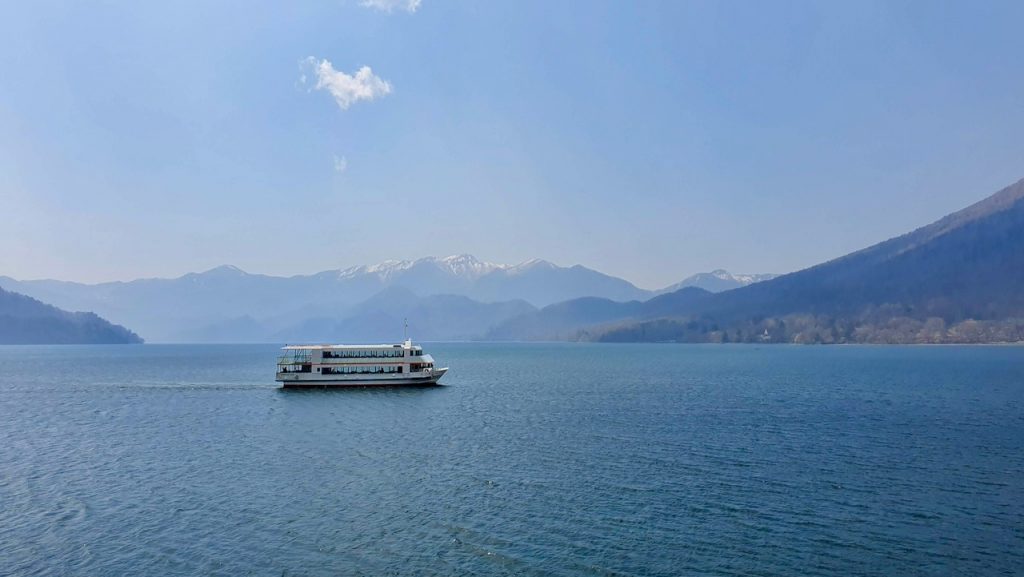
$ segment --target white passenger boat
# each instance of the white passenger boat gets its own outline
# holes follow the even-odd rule
[[[436,385],[448,369],[435,367],[433,358],[408,339],[401,344],[357,345],[291,345],[283,347],[284,354],[279,358],[276,379],[286,388],[301,387],[379,386]]]

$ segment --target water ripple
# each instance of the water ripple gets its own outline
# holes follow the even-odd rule
[[[0,347],[0,433],[6,441],[0,455],[0,574],[21,575],[552,575],[579,576],[699,575],[943,575],[1020,574],[1024,557],[1024,347],[758,347],[754,346],[432,345],[431,353],[453,367],[445,388],[282,391],[269,380],[275,349],[266,346]]]

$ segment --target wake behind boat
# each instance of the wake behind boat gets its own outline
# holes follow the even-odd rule
[[[303,387],[381,386],[435,385],[446,372],[448,368],[435,368],[433,358],[428,354],[424,354],[421,346],[414,346],[410,338],[401,344],[355,345],[291,345],[283,347],[284,354],[279,358],[276,379],[284,388]]]

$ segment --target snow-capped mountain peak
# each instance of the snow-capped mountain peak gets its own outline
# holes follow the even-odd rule
[[[768,280],[780,276],[776,274],[764,273],[762,274],[739,274],[733,275],[733,278],[742,283],[747,284],[751,284]]]
[[[673,292],[686,287],[698,287],[713,292],[719,292],[745,286],[774,278],[779,275],[771,274],[733,274],[723,269],[717,269],[710,272],[694,274],[680,282],[665,288],[657,292],[662,293]]]
[[[387,279],[397,272],[408,269],[413,265],[412,261],[387,260],[373,265],[357,265],[340,270],[337,275],[339,279],[346,279],[366,275],[374,275],[378,276],[382,279]]]
[[[457,255],[452,255],[438,259],[432,259],[438,266],[456,276],[468,278],[478,278],[495,270],[507,269],[509,265],[491,263],[489,262],[481,261],[472,255],[466,254],[461,254]]]
[[[510,265],[498,264],[482,261],[470,254],[460,254],[443,257],[425,257],[415,260],[388,260],[372,265],[359,265],[346,268],[337,272],[338,279],[345,279],[365,275],[374,275],[384,281],[390,280],[397,275],[415,267],[428,266],[433,266],[455,277],[473,280],[496,270],[508,269]]]
[[[214,278],[234,278],[247,276],[246,272],[236,266],[224,264],[199,273],[188,273],[179,278],[187,278],[192,280],[192,282],[203,282],[207,279]]]
[[[232,265],[225,264],[213,268],[206,271],[200,274],[247,274],[243,270],[236,266]]]
[[[518,264],[507,267],[508,271],[513,274],[521,273],[538,267],[551,268],[557,268],[557,266],[550,262],[542,259],[534,258]]]

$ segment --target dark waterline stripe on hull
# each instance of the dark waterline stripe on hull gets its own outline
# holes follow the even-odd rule
[[[413,386],[430,386],[437,385],[442,375],[434,377],[429,377],[379,380],[372,379],[316,380],[290,380],[280,381],[283,388],[314,388],[337,387],[357,387],[380,386],[390,387]]]
[[[405,382],[323,382],[307,381],[299,383],[295,382],[282,383],[282,388],[348,388],[371,387],[423,387],[444,386],[436,381]]]

